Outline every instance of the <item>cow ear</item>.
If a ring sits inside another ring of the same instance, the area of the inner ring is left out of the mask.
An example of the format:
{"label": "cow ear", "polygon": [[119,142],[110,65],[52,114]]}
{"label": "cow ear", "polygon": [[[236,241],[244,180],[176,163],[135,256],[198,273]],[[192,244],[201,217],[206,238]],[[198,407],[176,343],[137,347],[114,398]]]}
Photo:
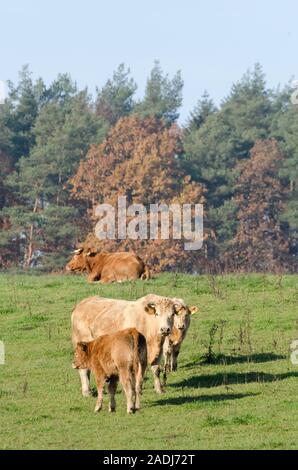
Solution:
{"label": "cow ear", "polygon": [[85,352],[87,351],[87,344],[89,343],[83,342],[79,342],[78,345],[81,350]]}
{"label": "cow ear", "polygon": [[193,314],[199,311],[199,308],[196,306],[191,306],[189,309],[191,314]]}
{"label": "cow ear", "polygon": [[148,303],[145,307],[145,311],[149,314],[154,315],[156,312],[156,307],[155,303],[152,302]]}
{"label": "cow ear", "polygon": [[174,305],[174,309],[176,314],[177,314],[183,309],[183,305],[180,303],[176,302]]}

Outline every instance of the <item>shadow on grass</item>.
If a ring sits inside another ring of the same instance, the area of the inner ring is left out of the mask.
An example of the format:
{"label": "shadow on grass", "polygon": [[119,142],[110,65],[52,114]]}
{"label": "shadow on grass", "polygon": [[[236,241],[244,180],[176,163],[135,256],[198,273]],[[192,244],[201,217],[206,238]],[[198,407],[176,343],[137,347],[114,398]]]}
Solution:
{"label": "shadow on grass", "polygon": [[211,395],[193,396],[189,396],[173,397],[161,399],[154,402],[151,406],[175,405],[182,405],[187,403],[210,402],[215,402],[232,400],[236,400],[259,395],[258,393],[236,393],[232,394],[226,393]]}
{"label": "shadow on grass", "polygon": [[199,365],[214,364],[224,364],[229,365],[247,363],[262,363],[275,361],[282,360],[288,357],[284,355],[280,355],[273,353],[258,353],[260,354],[244,355],[235,356],[225,355],[217,355],[210,361],[203,359],[197,361],[193,361],[182,366],[181,368],[191,368]]}
{"label": "shadow on grass", "polygon": [[252,382],[261,383],[270,383],[283,380],[294,377],[297,378],[298,376],[298,372],[290,372],[279,374],[271,374],[260,372],[250,372],[248,373],[219,373],[212,375],[205,375],[193,376],[176,383],[168,384],[168,386],[173,387],[180,387],[203,388],[210,388],[224,385],[239,384],[254,383]]}

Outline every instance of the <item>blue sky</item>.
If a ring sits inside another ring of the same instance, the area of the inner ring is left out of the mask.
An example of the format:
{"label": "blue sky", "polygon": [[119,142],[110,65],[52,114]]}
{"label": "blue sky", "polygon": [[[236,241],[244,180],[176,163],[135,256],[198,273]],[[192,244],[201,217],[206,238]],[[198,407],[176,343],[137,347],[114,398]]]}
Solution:
{"label": "blue sky", "polygon": [[155,59],[159,59],[163,70],[172,75],[180,68],[184,81],[184,103],[181,112],[182,122],[206,88],[217,103],[228,94],[231,84],[239,79],[257,61],[263,65],[270,86],[286,83],[292,77],[298,77],[297,47],[298,43],[298,2],[294,0],[139,0],[22,0],[0,0],[0,50],[1,54],[0,79],[16,81],[22,65],[28,63],[35,79],[41,75],[48,84],[61,72],[69,72],[80,87],[88,86],[90,92],[94,92],[96,86],[102,86],[119,63],[123,62],[130,67],[132,74],[139,86],[138,96],[142,96],[147,78]]}

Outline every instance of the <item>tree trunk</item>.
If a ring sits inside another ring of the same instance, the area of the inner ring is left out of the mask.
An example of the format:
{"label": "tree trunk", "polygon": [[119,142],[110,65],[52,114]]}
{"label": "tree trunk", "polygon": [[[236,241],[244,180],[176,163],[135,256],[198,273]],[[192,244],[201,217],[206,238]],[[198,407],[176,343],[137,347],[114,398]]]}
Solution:
{"label": "tree trunk", "polygon": [[[34,229],[34,225],[32,224],[30,225],[28,241],[28,246],[26,252],[24,264],[25,267],[30,267],[30,265],[32,261],[34,249],[33,242]],[[37,212],[38,204],[38,198],[36,198],[35,201],[33,209],[33,213],[35,213]]]}

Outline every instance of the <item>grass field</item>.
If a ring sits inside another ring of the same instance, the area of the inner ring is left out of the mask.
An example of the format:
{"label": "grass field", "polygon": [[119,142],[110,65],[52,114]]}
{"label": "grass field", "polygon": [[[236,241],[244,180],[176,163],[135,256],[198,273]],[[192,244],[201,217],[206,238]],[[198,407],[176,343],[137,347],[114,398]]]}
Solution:
{"label": "grass field", "polygon": [[[6,345],[6,364],[0,366],[0,449],[181,449],[298,449],[298,365],[293,366],[289,358],[289,346],[292,340],[298,337],[298,275],[285,277],[254,275],[214,277],[177,275],[163,275],[152,281],[103,286],[87,284],[85,277],[49,275],[35,276],[0,274],[0,338]],[[107,395],[104,399],[104,410],[98,415],[94,415],[94,398],[81,397],[77,372],[71,369],[72,351],[70,339],[70,313],[76,302],[88,296],[96,294],[116,298],[135,299],[150,292],[170,296],[182,297],[190,304],[199,305],[201,312],[193,316],[189,332],[182,348],[178,371],[170,376],[165,395],[158,396],[153,390],[151,373],[147,375],[140,414],[126,416],[124,397],[120,387],[117,396],[118,413],[110,415],[107,410]]]}

